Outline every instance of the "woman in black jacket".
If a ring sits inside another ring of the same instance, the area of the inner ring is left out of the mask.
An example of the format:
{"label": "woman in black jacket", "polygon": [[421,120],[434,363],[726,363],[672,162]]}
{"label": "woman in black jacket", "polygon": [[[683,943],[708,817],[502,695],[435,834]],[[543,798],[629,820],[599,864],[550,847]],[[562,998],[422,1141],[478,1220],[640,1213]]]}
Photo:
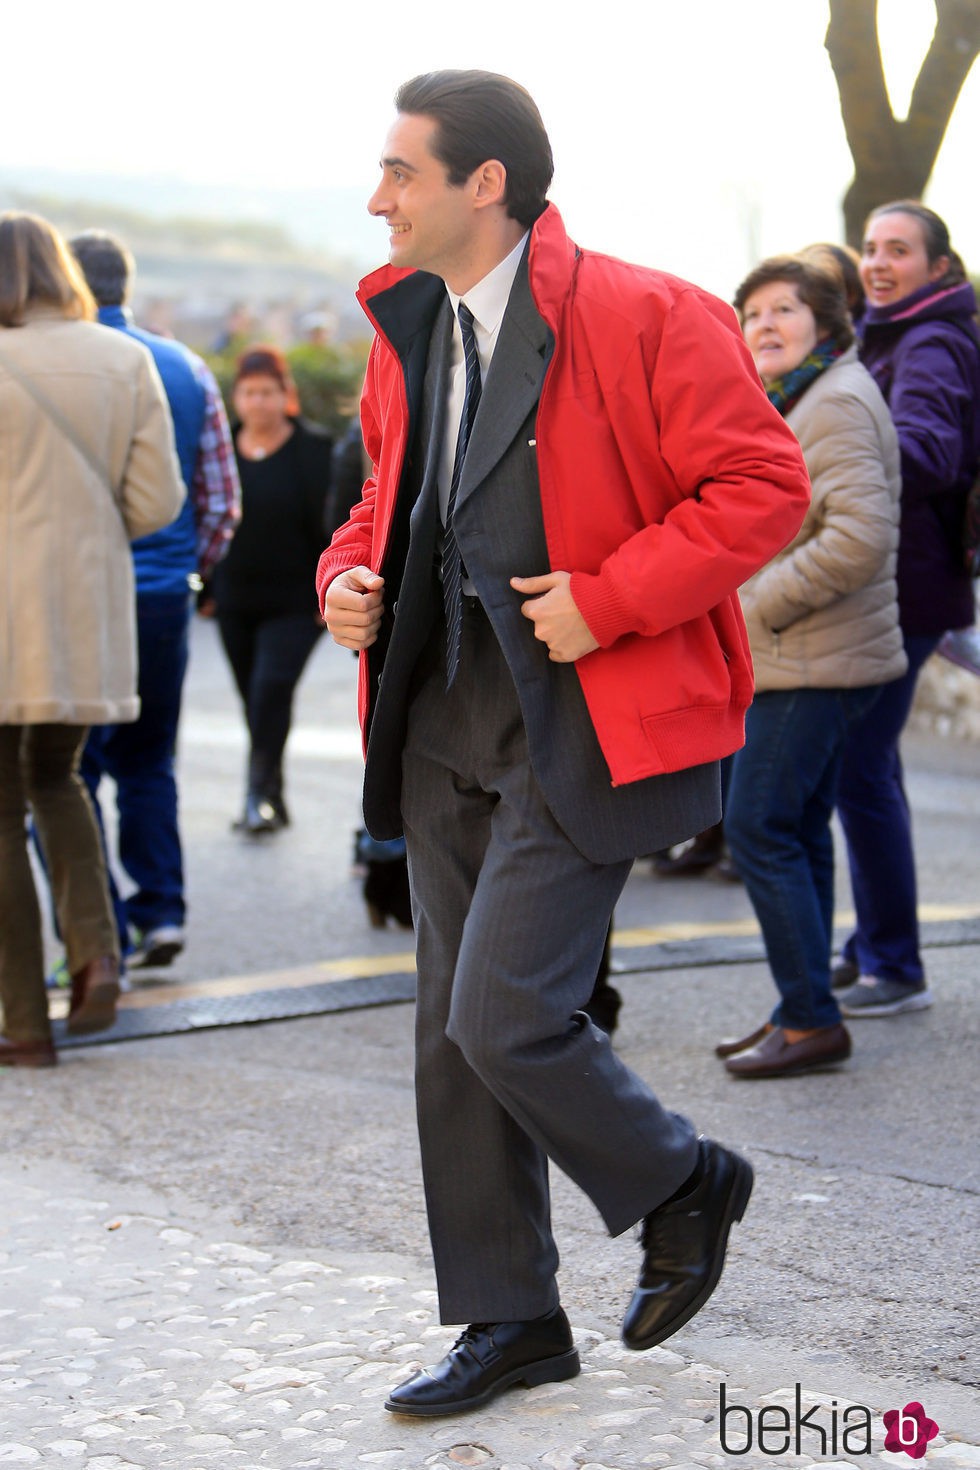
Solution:
{"label": "woman in black jacket", "polygon": [[294,690],[323,627],[317,605],[314,576],[323,544],[324,513],[330,478],[332,441],[323,429],[298,418],[298,396],[284,355],[273,347],[250,347],[239,360],[232,397],[237,422],[234,438],[242,491],[242,518],[226,556],[215,573],[213,588],[221,637],[244,707],[250,741],[245,809],[236,826],[252,836],[273,832],[290,821],[283,797],[282,761],[290,727]]}

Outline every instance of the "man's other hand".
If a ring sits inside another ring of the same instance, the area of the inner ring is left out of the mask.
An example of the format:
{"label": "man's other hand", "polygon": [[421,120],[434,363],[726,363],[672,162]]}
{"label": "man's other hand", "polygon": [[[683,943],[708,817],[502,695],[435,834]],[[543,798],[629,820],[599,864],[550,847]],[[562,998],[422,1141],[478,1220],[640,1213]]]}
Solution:
{"label": "man's other hand", "polygon": [[326,625],[333,638],[340,646],[359,651],[368,648],[376,641],[384,608],[383,599],[384,579],[364,566],[358,566],[335,577],[328,585],[324,600],[323,614]]}
{"label": "man's other hand", "polygon": [[530,599],[522,603],[521,612],[534,624],[534,636],[548,646],[550,660],[557,662],[573,662],[599,647],[570,594],[570,573],[562,571],[556,571],[542,576],[528,578],[512,577],[509,585]]}

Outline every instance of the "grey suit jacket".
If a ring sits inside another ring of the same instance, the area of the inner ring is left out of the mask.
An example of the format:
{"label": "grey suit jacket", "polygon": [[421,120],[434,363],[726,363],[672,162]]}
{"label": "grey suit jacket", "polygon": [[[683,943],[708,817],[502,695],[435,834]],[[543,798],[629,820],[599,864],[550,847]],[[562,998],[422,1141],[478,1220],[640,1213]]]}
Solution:
{"label": "grey suit jacket", "polygon": [[[534,576],[551,570],[541,515],[535,434],[537,404],[553,340],[531,297],[525,260],[516,278],[488,372],[460,480],[454,525],[463,560],[513,674],[525,723],[532,768],[551,812],[574,845],[592,862],[614,862],[657,850],[701,831],[720,819],[720,794],[716,762],[614,788],[592,726],[574,665],[553,663],[519,608],[523,599],[508,585],[511,575]],[[400,764],[413,671],[442,610],[441,590],[435,572],[438,513],[436,485],[444,426],[452,320],[448,296],[432,327],[414,452],[399,493],[414,497],[405,567],[394,593],[393,620],[381,641],[379,678],[368,741],[363,810],[366,826],[379,839],[400,834]]]}

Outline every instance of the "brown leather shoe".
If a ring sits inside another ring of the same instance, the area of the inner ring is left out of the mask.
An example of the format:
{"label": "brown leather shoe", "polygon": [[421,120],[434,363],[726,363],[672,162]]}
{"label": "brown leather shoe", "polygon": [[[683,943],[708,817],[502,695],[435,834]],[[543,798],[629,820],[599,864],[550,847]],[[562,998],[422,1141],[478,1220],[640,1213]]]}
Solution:
{"label": "brown leather shoe", "polygon": [[120,991],[118,958],[111,956],[98,956],[72,976],[71,1001],[66,1026],[68,1033],[73,1035],[84,1034],[111,1028],[115,1023],[117,1002]]}
{"label": "brown leather shoe", "polygon": [[750,1049],[731,1056],[725,1062],[726,1070],[736,1077],[747,1079],[773,1078],[793,1075],[835,1066],[848,1058],[851,1053],[851,1040],[845,1025],[840,1024],[820,1030],[811,1036],[794,1043],[788,1042],[783,1028],[777,1026],[762,1040]]}
{"label": "brown leather shoe", "polygon": [[751,1033],[741,1039],[725,1038],[715,1046],[714,1051],[717,1058],[724,1059],[755,1046],[767,1036],[773,1028],[771,1022],[766,1022]]}
{"label": "brown leather shoe", "polygon": [[14,1041],[4,1036],[0,1036],[0,1067],[24,1067],[37,1068],[54,1066],[58,1060],[54,1045],[50,1040]]}

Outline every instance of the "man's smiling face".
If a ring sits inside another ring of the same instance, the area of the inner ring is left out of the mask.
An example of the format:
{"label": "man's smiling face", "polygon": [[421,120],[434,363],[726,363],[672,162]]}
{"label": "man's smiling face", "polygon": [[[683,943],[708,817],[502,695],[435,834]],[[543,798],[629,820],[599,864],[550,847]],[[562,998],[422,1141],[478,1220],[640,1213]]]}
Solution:
{"label": "man's smiling face", "polygon": [[464,271],[475,247],[479,211],[474,209],[469,180],[458,187],[449,183],[445,165],[433,154],[429,146],[439,125],[434,119],[421,115],[399,113],[387,137],[381,162],[382,180],[366,206],[371,214],[385,218],[389,226],[389,260],[393,266],[423,269],[450,281]]}

